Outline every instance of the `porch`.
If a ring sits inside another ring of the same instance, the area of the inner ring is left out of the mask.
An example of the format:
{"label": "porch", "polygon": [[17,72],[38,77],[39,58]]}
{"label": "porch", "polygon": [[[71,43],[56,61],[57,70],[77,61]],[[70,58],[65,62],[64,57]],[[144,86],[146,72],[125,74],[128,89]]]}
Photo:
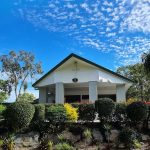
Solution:
{"label": "porch", "polygon": [[115,101],[125,101],[126,99],[126,92],[128,88],[125,84],[119,84],[106,82],[90,81],[89,82],[79,83],[67,83],[57,82],[59,83],[49,85],[44,87],[40,87],[39,90],[39,103],[94,103],[95,101],[96,100],[103,97],[108,97],[114,100]]}

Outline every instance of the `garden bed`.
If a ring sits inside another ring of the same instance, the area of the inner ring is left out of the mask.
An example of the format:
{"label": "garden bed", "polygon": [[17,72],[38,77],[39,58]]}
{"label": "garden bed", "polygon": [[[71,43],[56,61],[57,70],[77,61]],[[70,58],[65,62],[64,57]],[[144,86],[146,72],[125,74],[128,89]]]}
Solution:
{"label": "garden bed", "polygon": [[[150,150],[150,144],[149,115],[149,110],[146,104],[142,102],[134,102],[128,105],[123,103],[114,103],[111,99],[103,98],[103,99],[96,101],[95,104],[72,104],[74,105],[66,104],[53,104],[49,105],[41,104],[37,104],[35,105],[24,102],[17,102],[10,105],[2,112],[0,118],[4,120],[0,124],[0,146],[2,150],[26,150],[24,149],[33,150],[35,149],[40,150],[88,150],[111,150],[127,149],[134,150],[132,149]],[[98,122],[94,122],[95,120],[96,114],[98,114]]]}

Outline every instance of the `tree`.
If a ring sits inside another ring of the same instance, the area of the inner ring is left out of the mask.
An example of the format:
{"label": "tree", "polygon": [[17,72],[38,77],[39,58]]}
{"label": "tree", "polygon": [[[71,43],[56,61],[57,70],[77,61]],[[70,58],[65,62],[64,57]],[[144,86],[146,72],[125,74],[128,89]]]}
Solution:
{"label": "tree", "polygon": [[9,86],[9,82],[8,81],[0,80],[0,103],[4,102],[7,98],[11,91],[11,87]]}
{"label": "tree", "polygon": [[142,63],[138,63],[134,65],[131,65],[120,67],[117,69],[117,73],[118,73],[128,78],[132,79],[134,83],[133,84],[129,89],[127,92],[127,98],[135,98],[141,100],[146,100],[146,101],[150,100],[150,79],[145,72],[144,65]]}
{"label": "tree", "polygon": [[20,94],[18,98],[18,101],[23,101],[32,102],[37,98],[31,93],[22,93],[24,94]]}
{"label": "tree", "polygon": [[16,101],[18,100],[18,97],[21,93],[23,89],[25,91],[27,88],[28,82],[26,81],[30,79],[28,78],[34,78],[36,74],[40,74],[42,73],[41,62],[35,63],[35,58],[33,54],[29,52],[24,51],[22,50],[17,53],[14,51],[10,51],[8,55],[4,55],[0,56],[1,68],[1,72],[6,74],[9,80],[9,85],[10,85],[13,90],[14,88],[15,93]]}
{"label": "tree", "polygon": [[150,71],[150,50],[148,53],[144,53],[142,57],[142,60],[144,64],[144,69],[145,67],[146,73],[148,73],[149,75]]}

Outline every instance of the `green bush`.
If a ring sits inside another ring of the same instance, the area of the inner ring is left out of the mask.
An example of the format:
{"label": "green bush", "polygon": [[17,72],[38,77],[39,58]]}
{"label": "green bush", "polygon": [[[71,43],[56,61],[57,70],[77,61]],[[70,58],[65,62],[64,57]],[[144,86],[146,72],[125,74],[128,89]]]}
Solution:
{"label": "green bush", "polygon": [[135,140],[137,140],[137,133],[133,130],[129,128],[124,128],[120,133],[118,138],[119,140],[119,142],[123,143],[125,146],[131,148],[133,145]]}
{"label": "green bush", "polygon": [[95,108],[94,104],[71,104],[76,108],[78,108],[79,117],[78,120],[87,121],[93,121],[95,118]]}
{"label": "green bush", "polygon": [[37,131],[40,132],[41,130],[41,128],[43,128],[45,117],[45,105],[43,104],[35,104],[34,107],[35,107],[35,111],[34,116],[30,125],[30,127],[33,131]]}
{"label": "green bush", "polygon": [[128,117],[132,120],[130,121],[137,122],[142,121],[146,119],[148,114],[148,108],[145,103],[144,103],[140,101],[136,102],[134,102],[127,106],[127,113]]}
{"label": "green bush", "polygon": [[26,127],[28,127],[28,126],[30,123],[34,115],[35,109],[33,105],[29,103],[25,102],[16,102],[8,106],[5,112],[4,111],[4,116],[7,123],[9,127],[10,127],[14,130],[17,131],[22,129]]}
{"label": "green bush", "polygon": [[81,135],[82,134],[84,130],[84,126],[81,124],[77,124],[79,123],[75,124],[70,124],[69,127],[69,131],[74,135]]}
{"label": "green bush", "polygon": [[63,105],[59,104],[55,104],[57,105],[52,105],[46,106],[46,119],[50,121],[52,123],[61,123],[66,121],[67,119],[66,111]]}
{"label": "green bush", "polygon": [[102,118],[106,118],[112,115],[113,112],[115,108],[115,104],[112,99],[108,98],[100,98],[100,99],[95,101],[95,108],[98,113],[99,117]]}
{"label": "green bush", "polygon": [[75,150],[72,146],[67,143],[60,143],[56,145],[55,146],[55,150]]}
{"label": "green bush", "polygon": [[125,121],[127,117],[126,108],[127,107],[126,104],[122,103],[116,103],[116,105],[114,113],[114,119],[117,123],[117,121],[120,122],[120,123]]}
{"label": "green bush", "polygon": [[0,119],[3,118],[3,113],[6,109],[6,107],[4,105],[0,104]]}
{"label": "green bush", "polygon": [[38,121],[43,121],[45,118],[45,105],[43,104],[35,104],[34,107],[35,107],[35,111],[33,120]]}

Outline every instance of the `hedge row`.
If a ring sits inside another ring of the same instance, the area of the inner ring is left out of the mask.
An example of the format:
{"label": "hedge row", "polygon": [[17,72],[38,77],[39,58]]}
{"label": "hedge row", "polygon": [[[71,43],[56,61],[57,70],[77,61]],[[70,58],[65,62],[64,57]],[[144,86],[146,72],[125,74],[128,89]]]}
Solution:
{"label": "hedge row", "polygon": [[[72,104],[72,106],[68,104],[67,107],[63,107],[65,106],[61,104],[49,104],[43,105],[45,104],[39,104],[33,105],[26,102],[16,102],[7,107],[7,109],[3,112],[7,125],[7,126],[12,127],[13,130],[19,130],[27,127],[32,123],[38,123],[47,120],[51,123],[60,123],[62,122],[76,120],[76,119],[81,120],[86,122],[90,122],[94,121],[97,112],[101,120],[110,118],[109,119],[109,120],[113,119],[119,121],[123,118],[120,117],[128,117],[131,121],[136,122],[142,121],[146,119],[148,115],[148,108],[146,104],[142,102],[134,102],[131,104],[127,106],[124,104],[118,104],[120,103],[115,104],[111,99],[106,98],[102,98],[102,99],[96,101],[95,104]],[[72,108],[74,107],[78,109],[76,109]],[[77,110],[78,114],[75,112]]]}

